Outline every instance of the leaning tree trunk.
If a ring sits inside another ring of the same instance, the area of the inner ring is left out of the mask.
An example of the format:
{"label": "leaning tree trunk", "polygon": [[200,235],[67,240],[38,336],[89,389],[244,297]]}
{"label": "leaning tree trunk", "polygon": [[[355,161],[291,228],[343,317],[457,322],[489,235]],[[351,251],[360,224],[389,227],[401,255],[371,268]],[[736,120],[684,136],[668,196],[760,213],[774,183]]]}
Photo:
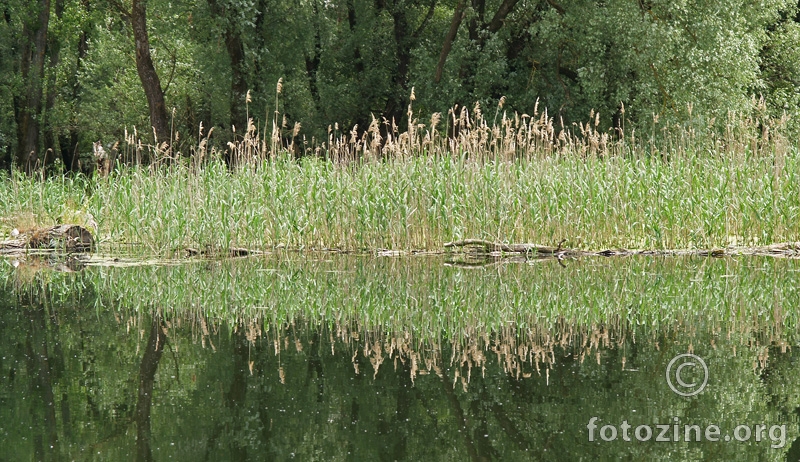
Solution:
{"label": "leaning tree trunk", "polygon": [[438,84],[441,80],[447,58],[452,49],[453,42],[455,41],[461,23],[465,17],[466,13],[466,0],[459,0],[454,12],[448,32],[446,33],[439,59],[435,72],[434,83]]}
{"label": "leaning tree trunk", "polygon": [[131,21],[135,43],[137,71],[147,98],[149,108],[151,124],[155,132],[156,144],[170,143],[171,139],[163,90],[151,57],[146,18],[146,0],[132,0]]}

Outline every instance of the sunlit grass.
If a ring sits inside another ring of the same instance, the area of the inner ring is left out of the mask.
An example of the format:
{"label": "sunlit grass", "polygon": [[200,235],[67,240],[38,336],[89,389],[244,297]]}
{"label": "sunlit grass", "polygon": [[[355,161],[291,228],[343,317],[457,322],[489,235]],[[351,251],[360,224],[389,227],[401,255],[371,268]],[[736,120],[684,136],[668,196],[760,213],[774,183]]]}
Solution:
{"label": "sunlit grass", "polygon": [[[136,247],[137,252],[162,257],[187,247],[218,249],[237,247],[265,250],[274,248],[362,250],[439,250],[449,240],[476,238],[507,243],[534,243],[592,250],[609,248],[662,249],[725,247],[731,245],[757,245],[800,240],[800,150],[779,132],[782,121],[731,118],[722,132],[698,136],[692,128],[668,127],[644,141],[632,133],[620,133],[619,139],[597,131],[597,117],[568,131],[557,131],[547,114],[495,116],[490,124],[477,105],[472,111],[454,109],[444,119],[436,113],[427,126],[413,118],[403,133],[394,125],[371,124],[366,130],[347,133],[332,130],[328,140],[298,160],[287,150],[300,150],[295,130],[285,143],[276,119],[271,136],[260,136],[252,122],[241,140],[230,144],[231,168],[222,163],[220,153],[208,149],[208,135],[185,161],[167,161],[158,149],[151,154],[157,161],[149,167],[120,167],[108,178],[0,176],[0,237],[11,230],[56,224],[70,217],[91,215],[96,221],[102,250]],[[129,137],[120,159],[139,159],[144,145]]]}
{"label": "sunlit grass", "polygon": [[722,156],[686,156],[668,161],[649,157],[576,158],[563,156],[533,160],[480,162],[450,157],[413,157],[402,161],[370,162],[357,166],[342,166],[309,157],[301,161],[277,160],[231,173],[215,162],[194,173],[183,167],[153,170],[142,168],[128,169],[96,182],[56,177],[43,181],[20,176],[4,180],[0,193],[1,234],[8,233],[14,227],[55,224],[68,210],[83,209],[96,217],[102,242],[108,245],[137,244],[147,254],[163,255],[188,246],[241,247],[268,249],[276,247],[355,250],[392,249],[440,249],[445,242],[463,238],[480,238],[505,242],[530,242],[553,245],[566,238],[567,246],[586,249],[617,248],[686,248],[760,244],[800,240],[800,167],[797,150],[784,157],[780,175],[776,175],[772,156],[736,160]]}

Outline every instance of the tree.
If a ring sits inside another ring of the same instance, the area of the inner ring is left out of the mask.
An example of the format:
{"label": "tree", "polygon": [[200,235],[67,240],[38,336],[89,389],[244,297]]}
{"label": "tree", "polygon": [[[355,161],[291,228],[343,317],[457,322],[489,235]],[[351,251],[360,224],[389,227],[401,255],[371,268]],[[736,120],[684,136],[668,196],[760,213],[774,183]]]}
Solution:
{"label": "tree", "polygon": [[155,137],[155,141],[158,146],[169,147],[172,138],[168,120],[164,92],[151,55],[147,21],[147,0],[133,0],[129,11],[116,0],[110,0],[116,7],[130,22],[135,45],[135,57],[136,67],[147,101],[151,126]]}
{"label": "tree", "polygon": [[[233,2],[225,2],[217,0],[208,0],[209,10],[223,25],[225,47],[230,60],[230,85],[229,104],[230,124],[243,134],[247,129],[246,95],[248,91],[247,72],[246,68],[244,39],[240,17],[241,12]],[[235,160],[227,156],[225,159],[229,166],[232,166]]]}
{"label": "tree", "polygon": [[0,170],[10,170],[13,164],[15,156],[13,139],[16,138],[15,129],[15,78],[18,74],[16,70],[18,65],[18,59],[15,55],[15,30],[11,5],[5,4],[2,9],[2,19],[0,19],[0,43],[4,43],[7,47],[0,47],[0,74],[6,83],[0,86]]}
{"label": "tree", "polygon": [[147,99],[150,112],[150,119],[156,138],[156,143],[170,143],[171,135],[168,123],[166,107],[163,90],[157,73],[151,57],[149,38],[147,29],[146,10],[147,0],[133,0],[130,19],[135,41],[137,70]]}
{"label": "tree", "polygon": [[[760,72],[764,82],[763,94],[770,104],[767,108],[773,117],[781,117],[785,114],[790,116],[800,110],[800,49],[797,45],[800,41],[800,17],[792,21],[782,21],[774,29],[769,31],[768,38],[760,52]],[[793,130],[800,130],[800,117],[788,117],[788,122]]]}
{"label": "tree", "polygon": [[[482,50],[488,36],[497,32],[503,25],[507,16],[512,12],[519,0],[504,0],[499,6],[490,21],[486,22],[485,12],[486,8],[486,0],[472,0],[471,5],[473,16],[469,23],[469,36],[470,40],[478,51]],[[436,70],[434,79],[436,83],[440,81],[446,59],[452,49],[452,43],[456,37],[460,26],[466,15],[467,4],[465,0],[460,0],[454,11],[450,27],[445,37]],[[466,66],[462,71],[462,77],[467,80],[474,69],[469,68],[473,66]]]}
{"label": "tree", "polygon": [[[648,128],[656,114],[660,121],[701,127],[724,120],[729,111],[751,111],[751,96],[764,95],[771,116],[798,113],[798,56],[793,46],[800,36],[795,0],[769,0],[757,7],[741,0],[712,4],[677,4],[668,1],[592,0],[338,0],[207,0],[199,3],[186,0],[5,0],[0,13],[0,167],[15,163],[27,172],[60,154],[68,170],[79,166],[74,156],[87,153],[92,141],[120,142],[126,129],[148,139],[152,128],[157,140],[176,151],[195,145],[192,137],[215,126],[217,148],[229,142],[231,124],[240,135],[251,117],[258,128],[270,127],[276,108],[289,126],[302,122],[301,137],[324,139],[331,135],[345,135],[355,124],[363,132],[375,117],[391,120],[403,128],[412,87],[416,93],[415,116],[421,120],[435,112],[445,112],[455,104],[470,106],[477,100],[486,108],[506,96],[505,110],[531,114],[537,105],[566,126],[586,120],[591,110],[601,113],[602,125],[609,126],[620,103],[625,102],[627,127]],[[275,82],[283,78],[283,92],[274,100]]]}
{"label": "tree", "polygon": [[48,26],[50,18],[50,0],[39,0],[30,6],[31,17],[36,21],[27,20],[23,22],[21,50],[20,55],[20,71],[24,84],[24,89],[21,95],[16,96],[14,106],[17,129],[17,146],[16,163],[19,168],[29,173],[37,166],[37,157],[40,147],[40,120],[43,107],[43,84],[47,39]]}
{"label": "tree", "polygon": [[167,338],[159,314],[154,314],[151,324],[149,338],[140,364],[138,381],[139,385],[135,412],[137,452],[137,461],[153,461],[151,442],[151,412],[156,374]]}
{"label": "tree", "polygon": [[245,99],[248,88],[245,65],[245,50],[241,27],[239,23],[239,11],[229,2],[222,2],[218,0],[208,0],[208,4],[211,11],[224,25],[224,38],[226,50],[230,58],[231,80],[229,101],[230,123],[240,130],[245,130],[247,124],[245,106]]}
{"label": "tree", "polygon": [[[66,98],[73,108],[79,105],[82,98],[82,81],[78,78],[83,66],[83,62],[87,55],[89,44],[90,25],[88,20],[82,20],[78,27],[79,33],[75,47],[75,55],[73,55],[75,71],[69,73],[70,77],[67,80],[67,86],[71,91]],[[76,111],[73,109],[71,115],[68,125],[67,133],[62,135],[63,137],[60,143],[62,158],[66,171],[77,171],[79,167],[77,156],[79,147],[80,136],[77,119],[74,115]],[[88,15],[90,11],[90,4],[89,0],[80,0],[80,7],[83,13]]]}
{"label": "tree", "polygon": [[[390,1],[384,0],[376,0],[376,6],[388,12],[392,19],[395,50],[395,64],[391,74],[391,85],[383,112],[383,116],[398,123],[403,119],[406,112],[410,94],[409,86],[412,52],[434,13],[437,0],[429,0],[428,6],[422,2],[414,2],[410,4],[401,0]],[[427,11],[417,26],[413,26],[411,22],[412,18],[408,13],[426,5]]]}

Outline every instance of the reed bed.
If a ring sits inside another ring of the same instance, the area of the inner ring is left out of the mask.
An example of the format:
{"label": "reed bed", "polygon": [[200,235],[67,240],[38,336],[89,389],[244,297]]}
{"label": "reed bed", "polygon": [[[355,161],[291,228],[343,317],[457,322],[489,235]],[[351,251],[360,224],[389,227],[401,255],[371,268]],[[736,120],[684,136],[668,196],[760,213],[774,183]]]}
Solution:
{"label": "reed bed", "polygon": [[598,132],[599,116],[591,113],[590,123],[558,128],[547,112],[507,116],[500,104],[490,120],[477,105],[471,110],[456,107],[446,116],[435,114],[427,125],[419,122],[409,106],[409,123],[402,131],[391,122],[374,120],[368,128],[343,133],[334,125],[326,142],[316,145],[297,138],[299,127],[286,128],[276,115],[271,131],[261,135],[252,121],[241,138],[227,146],[228,166],[222,162],[223,152],[211,149],[207,133],[191,156],[174,158],[155,148],[145,157],[139,151],[149,148],[130,137],[119,159],[154,158],[151,166],[118,166],[110,176],[31,178],[19,175],[0,179],[0,236],[16,229],[71,221],[95,222],[101,245],[110,250],[131,246],[148,255],[164,256],[187,247],[271,249],[408,250],[439,250],[446,241],[469,238],[554,245],[564,240],[567,247],[591,250],[610,248],[667,249],[754,245],[800,240],[800,149],[779,130],[784,122],[732,115],[722,130],[699,135],[690,127],[662,127],[643,139],[634,132]]}

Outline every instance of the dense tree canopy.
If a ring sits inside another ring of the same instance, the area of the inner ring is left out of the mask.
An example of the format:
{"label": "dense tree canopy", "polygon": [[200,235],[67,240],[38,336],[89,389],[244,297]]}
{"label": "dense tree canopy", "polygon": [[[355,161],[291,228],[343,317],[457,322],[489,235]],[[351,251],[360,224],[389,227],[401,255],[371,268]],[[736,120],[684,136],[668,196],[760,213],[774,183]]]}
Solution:
{"label": "dense tree canopy", "polygon": [[733,112],[751,112],[753,98],[763,97],[770,115],[800,116],[800,17],[795,0],[701,2],[621,0],[559,2],[552,0],[198,0],[1,0],[0,29],[0,164],[28,169],[61,160],[67,169],[79,169],[80,154],[90,152],[96,140],[108,144],[123,140],[127,132],[149,144],[156,137],[184,154],[213,126],[218,144],[243,134],[251,117],[256,128],[269,127],[277,110],[289,131],[300,122],[298,135],[308,142],[326,138],[330,126],[367,128],[373,116],[402,123],[414,88],[416,113],[423,117],[457,105],[493,107],[505,96],[505,110],[529,113],[546,108],[558,126],[588,119],[591,109],[600,113],[603,128],[617,122],[624,104],[626,126],[645,128],[656,119],[704,129]]}

